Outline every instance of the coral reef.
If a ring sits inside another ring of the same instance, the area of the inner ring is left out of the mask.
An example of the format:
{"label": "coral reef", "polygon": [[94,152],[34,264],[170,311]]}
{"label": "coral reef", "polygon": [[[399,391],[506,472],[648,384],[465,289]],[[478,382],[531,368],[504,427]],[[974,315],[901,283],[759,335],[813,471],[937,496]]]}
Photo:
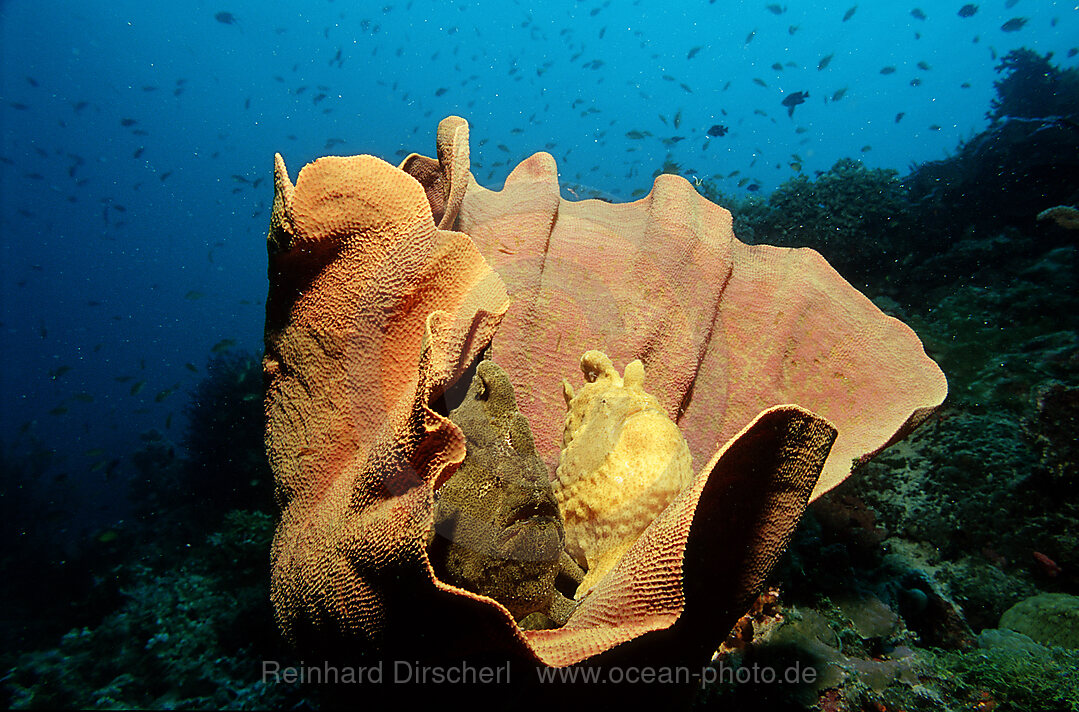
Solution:
{"label": "coral reef", "polygon": [[[1061,205],[1045,216],[1068,218],[1067,206],[1079,202],[1079,129],[1075,107],[1079,105],[1079,69],[1058,69],[1045,57],[1026,49],[1010,52],[997,69],[1005,75],[997,84],[991,127],[959,145],[953,157],[912,166],[909,174],[900,178],[897,172],[866,168],[856,160],[844,159],[814,178],[799,174],[783,183],[766,200],[755,195],[744,199],[723,194],[707,183],[702,186],[705,196],[733,211],[736,234],[753,242],[814,247],[851,280],[869,285],[870,291],[906,300],[915,299],[910,283],[937,284],[969,268],[979,256],[951,249],[959,241],[973,237],[995,239],[1005,224],[1029,230],[1038,214]],[[1071,244],[1064,231],[1040,238],[1055,246]],[[896,281],[896,273],[904,274],[903,284]]]}
{"label": "coral reef", "polygon": [[199,381],[185,410],[188,421],[182,444],[184,449],[183,480],[167,493],[170,509],[175,507],[178,500],[195,505],[192,514],[216,522],[225,512],[238,507],[255,507],[268,510],[272,503],[272,476],[262,448],[263,390],[260,359],[248,353],[231,351],[214,357],[207,364],[206,377]]}
{"label": "coral reef", "polygon": [[924,233],[934,241],[953,238],[971,228],[991,233],[1005,224],[1029,228],[1036,214],[1055,205],[1075,204],[1079,197],[1079,110],[1079,69],[1060,69],[1050,63],[1051,55],[1041,56],[1026,48],[1010,51],[997,68],[1004,76],[995,83],[997,97],[992,103],[990,128],[960,145],[954,157],[918,165],[904,181],[909,188]]}
{"label": "coral reef", "polygon": [[1079,183],[1079,124],[1070,119],[1050,115],[1032,118],[1005,117],[962,145],[954,157],[920,165],[904,181],[929,236],[938,239],[970,226],[989,233],[1003,225],[1029,227],[1039,211],[1055,205],[1075,203],[1079,196],[1076,187]]}
{"label": "coral reef", "polygon": [[1038,469],[1048,477],[1054,488],[1064,494],[1079,481],[1079,441],[1075,438],[1079,428],[1079,387],[1056,382],[1052,382],[1034,389],[1034,408],[1024,422],[1024,437],[1038,454]]}
{"label": "coral reef", "polygon": [[754,241],[796,247],[808,246],[820,251],[840,272],[852,279],[883,279],[888,272],[893,272],[895,260],[904,257],[906,252],[900,245],[908,241],[915,224],[905,186],[894,169],[867,169],[860,161],[842,159],[813,180],[801,173],[783,183],[768,197],[765,210],[762,203],[752,199],[739,210],[740,224],[744,223]]}
{"label": "coral reef", "polygon": [[993,83],[997,97],[991,101],[987,117],[995,123],[1007,117],[1018,118],[1038,118],[1054,116],[1079,116],[1079,68],[1061,69],[1051,63],[1052,52],[1043,56],[1028,48],[1018,48],[1007,53],[995,69],[1002,77]]}
{"label": "coral reef", "polygon": [[1041,211],[1037,216],[1037,221],[1042,221],[1052,219],[1060,227],[1071,230],[1079,229],[1079,209],[1071,206],[1055,206]]}
{"label": "coral reef", "polygon": [[259,660],[290,660],[275,632],[264,584],[268,574],[265,553],[272,535],[272,517],[254,511],[234,511],[225,518],[222,529],[188,551],[187,564],[156,570],[137,564],[123,593],[124,604],[93,628],[83,627],[70,630],[54,649],[23,653],[3,680],[9,706],[22,709],[135,708],[203,709],[208,708],[257,709],[289,707],[306,702],[299,690],[262,681]]}

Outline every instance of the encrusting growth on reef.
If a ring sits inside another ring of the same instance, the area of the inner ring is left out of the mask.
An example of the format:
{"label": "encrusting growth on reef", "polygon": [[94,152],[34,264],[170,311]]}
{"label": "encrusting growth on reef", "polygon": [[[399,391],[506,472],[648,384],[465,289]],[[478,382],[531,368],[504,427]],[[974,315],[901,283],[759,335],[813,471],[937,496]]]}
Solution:
{"label": "encrusting growth on reef", "polygon": [[1061,205],[1044,210],[1037,215],[1037,221],[1052,219],[1061,227],[1072,230],[1079,229],[1079,209],[1074,207]]}

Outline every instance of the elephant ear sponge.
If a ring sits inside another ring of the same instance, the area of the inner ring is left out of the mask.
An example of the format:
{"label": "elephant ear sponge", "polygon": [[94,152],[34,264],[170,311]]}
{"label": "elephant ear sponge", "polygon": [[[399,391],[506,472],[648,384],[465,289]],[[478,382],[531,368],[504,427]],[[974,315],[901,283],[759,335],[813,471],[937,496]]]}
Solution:
{"label": "elephant ear sponge", "polygon": [[575,393],[568,381],[562,382],[568,409],[554,491],[565,522],[566,549],[587,572],[577,591],[578,600],[588,593],[618,561],[646,528],[693,478],[692,459],[688,446],[677,426],[662,409],[657,399],[644,390],[644,366],[638,359],[628,364],[622,378],[607,355],[595,350],[585,352],[580,363],[587,383]]}

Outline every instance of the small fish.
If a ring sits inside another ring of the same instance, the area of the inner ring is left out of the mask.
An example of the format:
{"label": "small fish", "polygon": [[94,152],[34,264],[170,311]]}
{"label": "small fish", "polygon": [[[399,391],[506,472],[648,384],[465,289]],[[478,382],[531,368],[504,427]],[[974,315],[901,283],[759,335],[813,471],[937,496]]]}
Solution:
{"label": "small fish", "polygon": [[679,129],[681,124],[682,115],[682,111],[678,110],[673,118],[673,125],[675,129]]}
{"label": "small fish", "polygon": [[751,192],[755,192],[759,191],[761,187],[760,184],[754,182],[747,186],[746,185],[746,190]]}
{"label": "small fish", "polygon": [[924,71],[930,71],[932,67],[926,61],[920,61],[916,64],[918,68]]}
{"label": "small fish", "polygon": [[727,134],[729,130],[726,126],[717,124],[709,128],[706,134],[711,137],[721,137]]}
{"label": "small fish", "polygon": [[120,122],[123,127],[130,127],[136,124],[137,120],[130,118],[122,118]]}
{"label": "small fish", "polygon": [[221,340],[214,345],[211,349],[212,353],[219,354],[224,352],[236,345],[236,340],[227,338]]}
{"label": "small fish", "polygon": [[237,25],[239,20],[230,12],[223,12],[215,13],[215,19],[222,24],[231,25]]}
{"label": "small fish", "polygon": [[823,56],[819,61],[817,69],[818,71],[822,71],[828,67],[834,56],[834,53]]}
{"label": "small fish", "polygon": [[905,112],[901,112],[897,113],[894,120],[897,125],[902,119],[905,116]]}
{"label": "small fish", "polygon": [[910,13],[915,19],[922,20],[927,20],[927,15],[919,8],[913,8]]}
{"label": "small fish", "polygon": [[1033,551],[1032,556],[1043,573],[1050,577],[1057,577],[1063,570],[1060,565],[1044,554],[1038,551]]}
{"label": "small fish", "polygon": [[146,380],[140,380],[132,385],[130,389],[130,395],[136,395],[143,390],[146,384]]}
{"label": "small fish", "polygon": [[909,83],[911,87],[916,87],[921,85],[922,84],[922,80],[920,78],[916,77],[912,79],[911,79]]}
{"label": "small fish", "polygon": [[185,364],[185,368],[190,371],[194,373],[198,373],[198,369],[194,364],[190,362],[186,362]]}
{"label": "small fish", "polygon": [[49,371],[49,376],[51,380],[56,380],[71,370],[71,367],[66,365],[61,365],[56,368]]}
{"label": "small fish", "polygon": [[808,97],[809,99],[809,92],[803,92],[799,91],[786,96],[780,103],[787,108],[789,117],[793,118],[794,109],[798,105],[803,104]]}
{"label": "small fish", "polygon": [[754,38],[756,34],[757,30],[756,28],[747,35],[745,39],[744,44],[748,45]]}
{"label": "small fish", "polygon": [[933,131],[938,131],[942,130],[942,126],[935,124],[931,124],[928,128]]}
{"label": "small fish", "polygon": [[958,12],[958,16],[962,18],[968,18],[973,16],[978,10],[978,6],[973,4],[966,4],[960,8]]}
{"label": "small fish", "polygon": [[192,300],[197,300],[201,299],[205,296],[202,292],[194,290],[189,290],[185,295],[185,299]]}
{"label": "small fish", "polygon": [[67,413],[69,409],[65,406],[61,405],[62,406],[57,406],[49,410],[49,414],[57,416],[62,415]]}
{"label": "small fish", "polygon": [[145,149],[146,148],[140,146],[133,154],[133,158],[140,158],[143,153]]}
{"label": "small fish", "polygon": [[1005,8],[1007,9],[1011,9],[1013,7],[1017,4],[1019,0],[1006,0],[1005,4]]}
{"label": "small fish", "polygon": [[773,70],[778,72],[783,70],[783,66],[781,63],[777,62],[770,65]]}
{"label": "small fish", "polygon": [[1017,17],[1009,20],[1001,26],[1001,30],[1005,32],[1014,32],[1019,30],[1028,22],[1028,18],[1021,18]]}
{"label": "small fish", "polygon": [[444,87],[439,87],[441,88],[436,89],[435,94],[436,97],[440,97],[447,93],[448,89]]}
{"label": "small fish", "polygon": [[687,55],[687,59],[693,59],[699,52],[702,48],[702,46],[694,46],[688,51]]}
{"label": "small fish", "polygon": [[848,89],[847,87],[844,87],[835,91],[831,97],[831,101],[834,102],[838,101],[843,98]]}
{"label": "small fish", "polygon": [[872,150],[872,146],[870,145],[863,145],[860,150],[863,154]]}
{"label": "small fish", "polygon": [[842,19],[842,23],[848,21],[854,15],[856,11],[858,6],[856,5],[846,11]]}
{"label": "small fish", "polygon": [[788,9],[784,6],[781,6],[777,4],[770,4],[766,6],[767,10],[776,15],[780,15],[784,13]]}
{"label": "small fish", "polygon": [[881,69],[879,73],[883,75],[889,75],[894,73],[897,71],[895,66],[886,66]]}
{"label": "small fish", "polygon": [[755,77],[752,81],[762,87],[767,88],[767,83],[762,79],[758,77]]}

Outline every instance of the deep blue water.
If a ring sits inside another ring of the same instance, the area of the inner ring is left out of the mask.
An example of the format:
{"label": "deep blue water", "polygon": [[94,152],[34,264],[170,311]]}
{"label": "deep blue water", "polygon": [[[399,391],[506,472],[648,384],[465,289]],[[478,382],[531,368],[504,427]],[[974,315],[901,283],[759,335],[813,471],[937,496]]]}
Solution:
{"label": "deep blue water", "polygon": [[[763,195],[793,174],[792,162],[811,175],[847,155],[904,173],[911,163],[940,158],[985,126],[998,57],[1023,45],[1074,67],[1069,49],[1079,44],[1079,9],[1074,2],[983,1],[974,17],[959,18],[960,2],[922,2],[925,20],[911,14],[918,3],[860,0],[852,16],[842,19],[855,2],[781,2],[778,15],[761,2],[384,2],[83,2],[8,1],[1,4],[0,199],[2,288],[0,437],[9,449],[48,451],[54,495],[86,522],[123,515],[124,483],[140,434],[154,428],[179,441],[183,407],[215,344],[260,352],[266,284],[265,248],[273,152],[282,152],[292,175],[319,155],[373,153],[395,162],[411,150],[433,156],[436,124],[446,114],[460,114],[471,123],[473,170],[481,184],[498,188],[511,167],[535,151],[548,149],[558,160],[564,185],[593,188],[622,201],[650,187],[653,174],[669,159],[685,177],[711,180],[733,195],[757,186]],[[799,90],[810,96],[789,118],[781,100]],[[1001,30],[1010,18],[1027,18],[1019,31]],[[730,128],[724,137],[705,136],[716,123]],[[94,466],[117,457],[117,467]]]}

